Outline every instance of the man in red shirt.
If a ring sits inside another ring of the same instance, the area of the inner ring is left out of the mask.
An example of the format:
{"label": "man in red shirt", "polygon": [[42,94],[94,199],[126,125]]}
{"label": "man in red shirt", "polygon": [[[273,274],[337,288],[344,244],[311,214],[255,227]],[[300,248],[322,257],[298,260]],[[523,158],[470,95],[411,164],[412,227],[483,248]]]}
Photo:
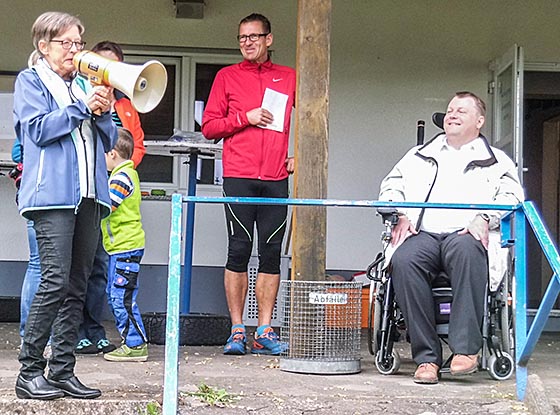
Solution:
{"label": "man in red shirt", "polygon": [[[270,21],[264,16],[259,14],[251,14],[240,21],[238,40],[244,61],[224,68],[217,73],[203,117],[202,132],[207,139],[224,139],[223,150],[223,192],[225,196],[242,197],[265,197],[288,198],[288,175],[294,171],[294,159],[288,157],[290,118],[295,99],[296,78],[294,69],[272,63],[267,50],[273,43]],[[280,251],[286,224],[287,206],[226,204],[225,209],[228,238],[228,258],[225,270],[224,281],[227,301],[232,322],[232,332],[224,348],[224,354],[245,354],[246,344],[246,335],[242,317],[248,286],[247,268],[253,246],[253,228],[257,223],[259,266],[255,290],[258,307],[258,325],[251,353],[278,355],[286,349],[286,344],[280,342],[270,325],[280,281]],[[274,103],[270,104],[269,97],[273,98]]]}

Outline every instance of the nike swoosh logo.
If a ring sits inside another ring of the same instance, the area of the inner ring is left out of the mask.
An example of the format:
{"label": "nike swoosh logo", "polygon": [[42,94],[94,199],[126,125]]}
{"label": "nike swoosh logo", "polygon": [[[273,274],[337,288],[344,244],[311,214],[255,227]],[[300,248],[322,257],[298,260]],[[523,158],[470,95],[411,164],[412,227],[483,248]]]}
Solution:
{"label": "nike swoosh logo", "polygon": [[284,78],[274,78],[273,77],[272,82],[278,82],[282,80]]}

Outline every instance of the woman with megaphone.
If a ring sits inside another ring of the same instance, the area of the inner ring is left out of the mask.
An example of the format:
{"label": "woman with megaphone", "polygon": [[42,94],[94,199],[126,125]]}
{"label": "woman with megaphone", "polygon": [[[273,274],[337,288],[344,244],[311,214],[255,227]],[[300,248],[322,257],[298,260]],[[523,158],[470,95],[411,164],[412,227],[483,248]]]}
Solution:
{"label": "woman with megaphone", "polygon": [[[46,12],[38,17],[32,27],[32,37],[37,63],[19,74],[15,83],[14,98],[15,132],[20,137],[25,153],[24,167],[19,194],[19,211],[25,218],[33,220],[37,238],[42,273],[41,282],[29,310],[19,359],[21,366],[15,389],[19,398],[50,400],[66,396],[77,398],[98,398],[102,391],[82,385],[74,374],[75,360],[74,352],[86,291],[87,279],[91,271],[94,255],[98,244],[100,220],[109,214],[111,204],[108,191],[106,162],[104,154],[113,148],[117,138],[117,130],[110,113],[112,88],[107,86],[92,86],[85,78],[77,76],[72,57],[86,46],[82,39],[84,27],[77,17],[61,12]],[[52,358],[47,362],[42,353],[51,334]],[[45,374],[47,363],[50,370]]]}

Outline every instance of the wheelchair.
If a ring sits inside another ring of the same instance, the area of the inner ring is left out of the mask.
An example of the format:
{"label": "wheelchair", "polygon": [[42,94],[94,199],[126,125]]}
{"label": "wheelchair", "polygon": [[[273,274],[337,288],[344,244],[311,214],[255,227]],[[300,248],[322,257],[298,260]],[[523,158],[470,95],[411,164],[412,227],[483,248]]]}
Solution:
{"label": "wheelchair", "polygon": [[[382,251],[378,253],[374,261],[368,266],[366,274],[370,281],[367,339],[369,352],[375,357],[375,365],[380,374],[389,375],[397,373],[401,363],[400,355],[394,346],[406,332],[405,321],[396,301],[388,265],[385,260],[385,252],[391,241],[391,231],[398,221],[397,209],[391,208],[379,208],[378,213],[382,218],[385,229],[382,233]],[[512,296],[513,270],[511,265],[506,274],[494,289],[489,289],[488,283],[482,328],[483,344],[479,368],[487,370],[492,378],[500,381],[509,379],[515,370],[514,350]],[[442,274],[435,281],[432,289],[436,313],[436,330],[441,341],[447,344],[449,316],[452,304],[452,291],[446,275]],[[444,361],[440,373],[449,373],[449,368],[453,354]]]}

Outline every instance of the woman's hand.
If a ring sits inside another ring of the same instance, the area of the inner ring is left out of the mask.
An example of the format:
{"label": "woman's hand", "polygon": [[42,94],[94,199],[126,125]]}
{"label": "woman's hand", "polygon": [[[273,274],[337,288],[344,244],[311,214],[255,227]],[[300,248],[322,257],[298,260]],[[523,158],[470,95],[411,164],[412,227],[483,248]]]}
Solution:
{"label": "woman's hand", "polygon": [[93,113],[101,114],[110,110],[111,109],[111,105],[113,90],[113,88],[106,86],[100,85],[98,86],[94,86],[88,95],[86,99],[86,104]]}

